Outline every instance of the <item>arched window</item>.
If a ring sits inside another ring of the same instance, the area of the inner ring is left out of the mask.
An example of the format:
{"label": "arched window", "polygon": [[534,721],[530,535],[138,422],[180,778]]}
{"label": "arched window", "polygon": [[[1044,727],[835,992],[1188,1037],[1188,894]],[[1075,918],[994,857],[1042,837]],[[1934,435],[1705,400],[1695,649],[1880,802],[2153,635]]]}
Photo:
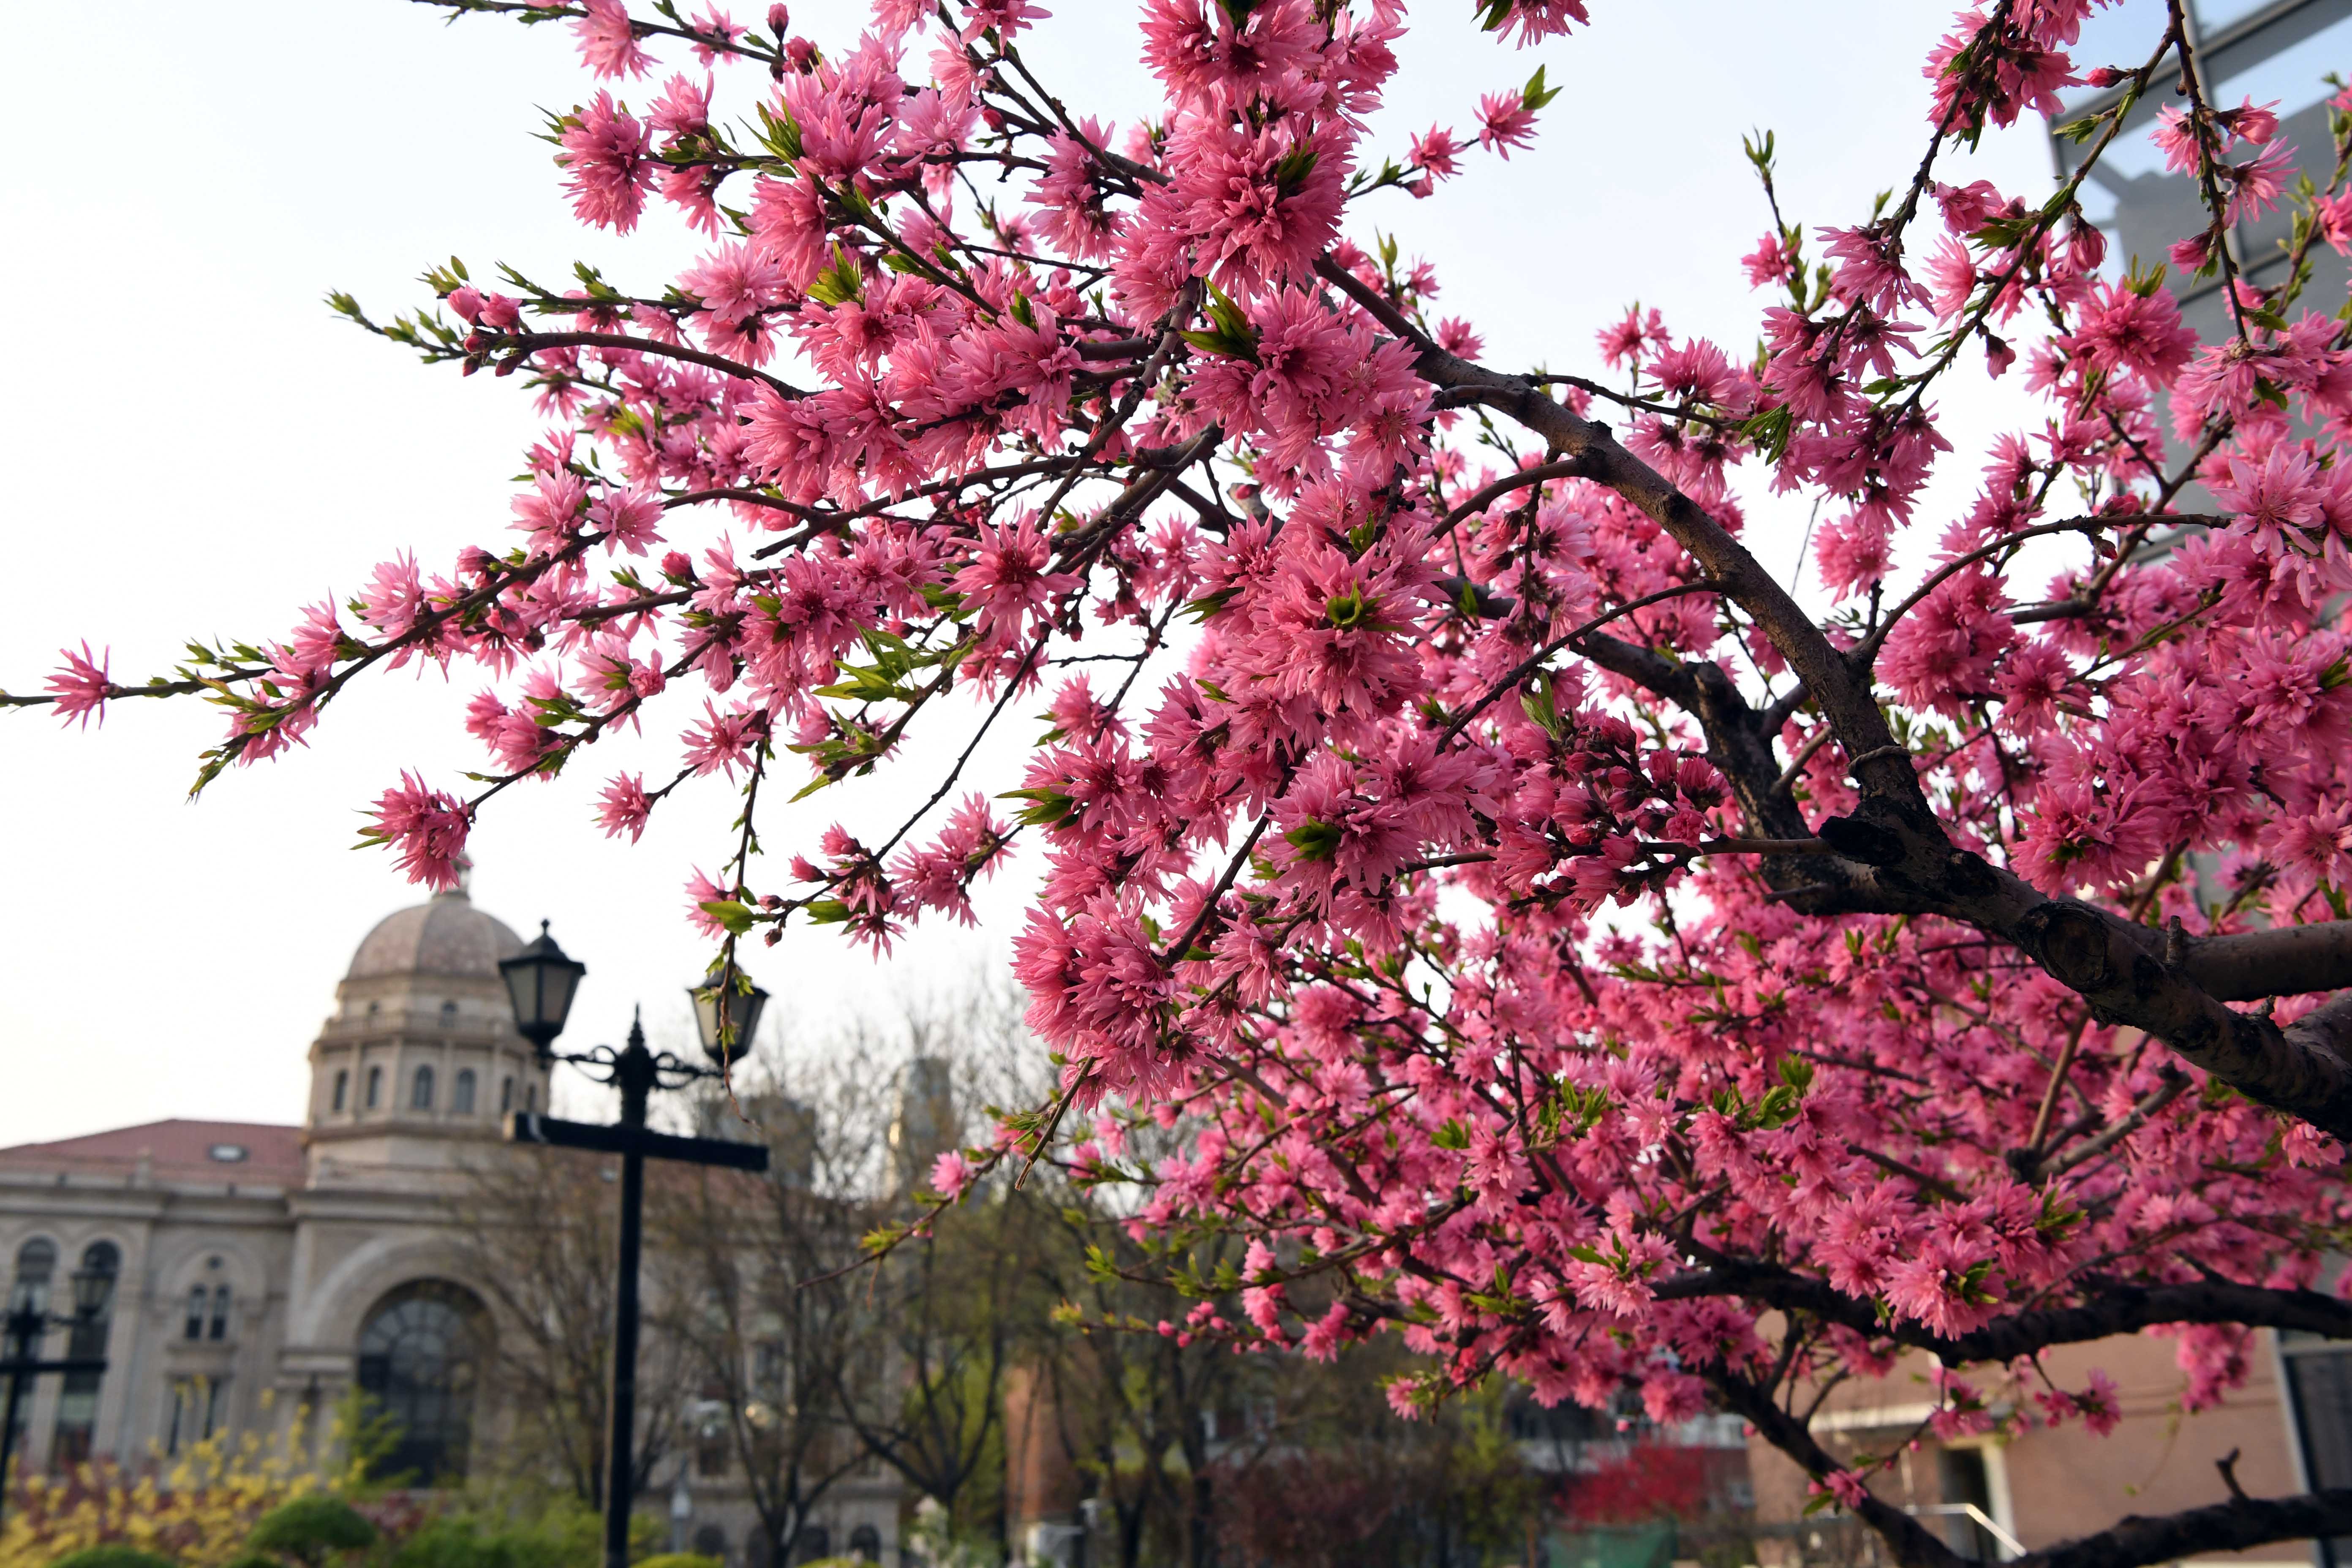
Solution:
{"label": "arched window", "polygon": [[435,1076],[433,1067],[426,1065],[416,1068],[413,1082],[412,1109],[421,1110],[430,1110],[434,1105]]}
{"label": "arched window", "polygon": [[377,1109],[380,1104],[383,1077],[382,1067],[371,1067],[368,1071],[366,1081],[365,1106],[368,1110]]}
{"label": "arched window", "polygon": [[226,1337],[232,1302],[231,1288],[225,1282],[213,1289],[208,1334],[210,1340],[220,1341]]}
{"label": "arched window", "polygon": [[793,1559],[800,1563],[814,1563],[831,1555],[829,1531],[822,1524],[811,1524],[803,1528],[793,1549]]}
{"label": "arched window", "polygon": [[[49,1461],[58,1469],[88,1461],[91,1452],[102,1373],[84,1371],[66,1373],[58,1401]],[[105,1356],[109,1336],[114,1282],[121,1270],[121,1252],[112,1242],[100,1241],[84,1249],[79,1272],[98,1277],[103,1282],[97,1311],[89,1317],[77,1316],[68,1335],[67,1358],[95,1359]]]}
{"label": "arched window", "polygon": [[477,1074],[471,1069],[461,1069],[454,1078],[451,1109],[454,1115],[467,1116],[474,1115],[477,1086]]}
{"label": "arched window", "polygon": [[510,1076],[506,1076],[501,1080],[499,1110],[502,1116],[513,1110],[514,1093],[514,1079]]}
{"label": "arched window", "polygon": [[44,1238],[34,1238],[21,1245],[16,1257],[14,1279],[8,1301],[10,1310],[46,1310],[57,1258],[57,1248],[53,1243]]}
{"label": "arched window", "polygon": [[420,1280],[399,1288],[383,1298],[364,1321],[359,1346],[358,1384],[379,1415],[390,1420],[397,1438],[373,1469],[376,1478],[420,1487],[462,1479],[467,1470],[478,1365],[485,1347],[486,1313],[472,1293],[444,1280]]}
{"label": "arched window", "polygon": [[728,1544],[725,1531],[716,1524],[704,1524],[697,1529],[692,1538],[692,1552],[697,1555],[725,1561],[728,1553]]}
{"label": "arched window", "polygon": [[525,1095],[525,1111],[536,1112],[536,1085],[527,1085]]}
{"label": "arched window", "polygon": [[881,1541],[878,1530],[871,1524],[861,1524],[852,1531],[849,1540],[849,1548],[852,1555],[866,1563],[878,1563],[881,1553]]}
{"label": "arched window", "polygon": [[194,1342],[202,1337],[208,1306],[209,1291],[204,1284],[197,1284],[190,1289],[184,1327],[184,1339]]}
{"label": "arched window", "polygon": [[348,1097],[350,1074],[348,1070],[339,1070],[336,1074],[333,1082],[331,1110],[340,1113],[345,1111]]}
{"label": "arched window", "polygon": [[[56,1245],[46,1239],[35,1238],[26,1241],[17,1251],[7,1302],[10,1310],[43,1311],[47,1309],[57,1258]],[[31,1400],[25,1400],[17,1408],[15,1430],[8,1435],[12,1447],[21,1448],[31,1414]],[[13,1359],[37,1351],[38,1346],[19,1344],[11,1337],[0,1333],[0,1356]]]}
{"label": "arched window", "polygon": [[440,1008],[441,1026],[446,1029],[455,1029],[458,1021],[458,1004],[454,1000],[445,1000]]}

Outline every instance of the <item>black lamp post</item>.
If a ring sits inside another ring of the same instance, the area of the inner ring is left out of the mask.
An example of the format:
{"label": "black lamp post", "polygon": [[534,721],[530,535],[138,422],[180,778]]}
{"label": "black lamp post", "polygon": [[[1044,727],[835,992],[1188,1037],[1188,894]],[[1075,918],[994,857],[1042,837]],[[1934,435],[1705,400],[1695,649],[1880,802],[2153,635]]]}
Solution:
{"label": "black lamp post", "polygon": [[533,1044],[543,1060],[551,1056],[553,1040],[562,1033],[578,984],[587,967],[565,955],[549,933],[549,921],[543,921],[541,934],[512,958],[501,961],[499,966],[509,993],[520,1033]]}
{"label": "black lamp post", "polygon": [[[651,1157],[757,1172],[769,1168],[766,1146],[663,1134],[646,1127],[650,1092],[720,1074],[646,1047],[640,1020],[634,1020],[624,1049],[601,1046],[587,1053],[560,1054],[553,1050],[585,966],[563,954],[542,922],[542,935],[499,966],[514,1007],[519,1032],[535,1045],[542,1063],[569,1062],[620,1089],[623,1114],[617,1125],[572,1122],[532,1112],[509,1113],[506,1139],[621,1154],[622,1173],[608,1418],[604,1568],[628,1568],[628,1523],[634,1494],[634,1413],[640,1308],[638,1292],[645,1159]],[[706,1024],[702,991],[696,991],[698,1021],[706,1051],[724,1065],[746,1052],[766,994],[744,980],[740,989],[712,996]]]}
{"label": "black lamp post", "polygon": [[737,987],[712,984],[689,988],[701,1047],[713,1061],[728,1067],[743,1058],[751,1049],[770,993],[740,976]]}
{"label": "black lamp post", "polygon": [[8,1379],[4,1415],[0,1415],[0,1516],[5,1516],[8,1479],[24,1394],[29,1382],[44,1373],[103,1374],[109,1363],[103,1356],[41,1360],[39,1351],[52,1328],[75,1328],[95,1324],[107,1308],[114,1283],[114,1275],[87,1268],[71,1275],[74,1315],[64,1319],[49,1313],[27,1295],[0,1319],[0,1373]]}

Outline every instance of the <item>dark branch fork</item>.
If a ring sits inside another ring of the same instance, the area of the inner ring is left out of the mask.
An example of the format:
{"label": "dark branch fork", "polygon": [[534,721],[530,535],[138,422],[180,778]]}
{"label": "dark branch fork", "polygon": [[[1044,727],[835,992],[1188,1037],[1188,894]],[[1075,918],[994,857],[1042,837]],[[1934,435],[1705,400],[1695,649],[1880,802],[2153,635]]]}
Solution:
{"label": "dark branch fork", "polygon": [[[2352,1142],[2352,991],[2287,1027],[2225,1002],[2352,987],[2352,934],[2298,927],[2204,940],[2160,931],[2078,900],[2048,898],[2018,876],[1956,846],[1927,804],[1907,748],[1896,741],[1874,696],[1866,662],[1839,649],[1745,547],[1691,499],[1615,440],[1606,426],[1576,416],[1528,378],[1496,372],[1442,351],[1384,299],[1327,258],[1320,274],[1419,353],[1416,372],[1434,385],[1491,408],[1531,431],[1585,479],[1612,489],[1671,534],[1722,594],[1758,624],[1790,666],[1848,758],[1863,800],[1852,816],[1818,825],[1839,856],[1809,858],[1801,870],[1765,867],[1776,890],[1804,913],[1928,914],[1956,921],[2010,943],[2081,996],[2103,1021],[2141,1029],[2246,1097]],[[1763,718],[1716,666],[1701,662],[1677,667],[1647,651],[1594,637],[1578,650],[1692,712],[1759,837],[1808,838],[1816,833],[1784,790]]]}

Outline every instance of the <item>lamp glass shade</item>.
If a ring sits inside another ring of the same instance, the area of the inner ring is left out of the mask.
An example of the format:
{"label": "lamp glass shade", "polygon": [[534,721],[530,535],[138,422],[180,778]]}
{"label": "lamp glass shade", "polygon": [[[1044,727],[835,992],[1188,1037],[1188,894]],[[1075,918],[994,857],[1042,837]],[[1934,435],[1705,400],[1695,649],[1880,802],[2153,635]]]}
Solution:
{"label": "lamp glass shade", "polygon": [[544,1052],[562,1031],[578,984],[587,966],[566,956],[548,932],[548,921],[542,921],[542,933],[514,957],[500,961],[499,966],[513,1008],[518,1032]]}
{"label": "lamp glass shade", "polygon": [[[769,993],[753,984],[746,993],[721,984],[689,988],[702,1049],[714,1060],[732,1064],[750,1053]],[[722,1049],[720,1043],[720,1005],[724,1000],[727,1022],[731,1029],[731,1042]]]}
{"label": "lamp glass shade", "polygon": [[94,1320],[103,1313],[110,1302],[115,1279],[113,1273],[86,1268],[71,1276],[73,1305],[76,1316],[85,1320]]}

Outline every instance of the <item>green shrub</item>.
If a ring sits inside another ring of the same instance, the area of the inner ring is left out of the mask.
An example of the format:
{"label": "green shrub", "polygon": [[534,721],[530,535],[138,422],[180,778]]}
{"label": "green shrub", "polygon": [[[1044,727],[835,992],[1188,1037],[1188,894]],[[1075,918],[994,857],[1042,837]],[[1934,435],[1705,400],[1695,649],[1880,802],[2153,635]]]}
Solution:
{"label": "green shrub", "polygon": [[247,1553],[265,1557],[290,1557],[310,1568],[317,1568],[332,1553],[372,1546],[379,1538],[375,1526],[348,1503],[327,1494],[310,1494],[288,1501],[262,1517],[247,1541]]}
{"label": "green shrub", "polygon": [[677,1553],[665,1553],[646,1558],[635,1564],[633,1568],[724,1568],[721,1560],[709,1556],[688,1552]]}
{"label": "green shrub", "polygon": [[427,1521],[392,1553],[385,1568],[602,1568],[602,1521],[599,1514],[568,1500],[534,1513],[506,1513],[485,1509],[446,1513]]}

